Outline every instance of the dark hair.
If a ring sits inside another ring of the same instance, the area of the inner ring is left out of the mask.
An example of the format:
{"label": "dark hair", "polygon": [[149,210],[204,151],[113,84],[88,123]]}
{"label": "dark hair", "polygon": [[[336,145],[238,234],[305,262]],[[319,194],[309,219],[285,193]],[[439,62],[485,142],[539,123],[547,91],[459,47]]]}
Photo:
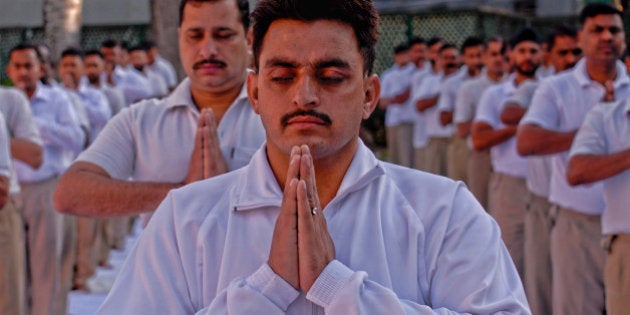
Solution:
{"label": "dark hair", "polygon": [[125,51],[128,51],[130,46],[130,43],[127,41],[121,41],[120,44],[120,48]]}
{"label": "dark hair", "polygon": [[479,46],[484,46],[484,41],[480,38],[471,36],[466,38],[461,46],[460,51],[461,53],[465,53],[464,52],[467,48]]}
{"label": "dark hair", "polygon": [[405,42],[399,44],[394,47],[394,54],[398,55],[397,54],[409,51],[410,46]]}
{"label": "dark hair", "polygon": [[510,47],[514,48],[516,46],[522,42],[527,41],[536,42],[534,43],[540,44],[541,42],[539,35],[532,29],[530,28],[523,28],[513,36],[510,40]]}
{"label": "dark hair", "polygon": [[440,47],[439,52],[440,54],[444,51],[448,49],[453,49],[457,50],[457,47],[453,44],[449,43],[445,43]]}
{"label": "dark hair", "polygon": [[[246,34],[250,25],[249,4],[249,0],[235,0],[241,17],[241,22]],[[179,10],[179,27],[182,23],[184,18],[184,9],[186,4],[190,2],[199,2],[197,3],[206,2],[215,2],[220,0],[181,0]]]}
{"label": "dark hair", "polygon": [[154,41],[150,40],[143,40],[139,45],[143,47],[147,50],[151,49],[152,48],[157,47],[157,45]]}
{"label": "dark hair", "polygon": [[32,43],[28,42],[24,42],[15,46],[10,50],[8,55],[9,59],[13,52],[17,51],[26,50],[33,50],[36,54],[37,60],[41,63],[45,65],[46,61],[41,53],[38,48],[37,44]]}
{"label": "dark hair", "polygon": [[364,73],[372,74],[376,52],[375,47],[378,35],[378,25],[379,17],[373,2],[369,0],[322,0],[318,1],[298,0],[260,0],[252,14],[253,22],[253,48],[255,68],[257,70],[263,40],[272,22],[281,19],[289,19],[310,22],[318,20],[332,20],[348,25],[353,28],[357,41],[358,48],[364,60]]}
{"label": "dark hair", "polygon": [[583,8],[580,14],[579,19],[580,24],[583,26],[587,18],[592,18],[598,15],[617,15],[623,20],[623,13],[616,8],[607,4],[601,3],[590,3]]}
{"label": "dark hair", "polygon": [[415,36],[416,37],[412,37],[408,42],[409,47],[410,47],[417,44],[426,44],[426,42],[423,38]]}
{"label": "dark hair", "polygon": [[577,38],[577,32],[576,28],[570,25],[566,24],[562,24],[555,27],[553,31],[547,38],[546,42],[548,45],[548,51],[551,51],[554,45],[555,45],[555,41],[557,37],[566,37]]}
{"label": "dark hair", "polygon": [[61,54],[61,58],[68,56],[77,56],[82,59],[84,59],[85,54],[84,53],[81,49],[73,47],[69,47],[65,49],[64,49]]}
{"label": "dark hair", "polygon": [[484,49],[486,49],[488,48],[488,44],[492,42],[497,42],[501,44],[501,51],[500,49],[501,54],[505,54],[506,53],[507,45],[506,41],[503,37],[499,36],[493,36],[486,40],[484,44]]}
{"label": "dark hair", "polygon": [[104,59],[104,55],[100,51],[95,49],[90,49],[92,50],[88,50],[83,54],[87,57],[88,56],[96,55],[102,59]]}
{"label": "dark hair", "polygon": [[131,53],[135,51],[142,51],[146,52],[148,50],[146,46],[144,46],[141,44],[133,46],[128,49],[128,52]]}
{"label": "dark hair", "polygon": [[427,46],[430,47],[436,44],[444,42],[443,41],[443,39],[439,37],[431,37],[427,42]]}
{"label": "dark hair", "polygon": [[120,43],[118,40],[112,39],[107,39],[102,42],[101,43],[101,47],[106,48],[111,48],[120,47]]}

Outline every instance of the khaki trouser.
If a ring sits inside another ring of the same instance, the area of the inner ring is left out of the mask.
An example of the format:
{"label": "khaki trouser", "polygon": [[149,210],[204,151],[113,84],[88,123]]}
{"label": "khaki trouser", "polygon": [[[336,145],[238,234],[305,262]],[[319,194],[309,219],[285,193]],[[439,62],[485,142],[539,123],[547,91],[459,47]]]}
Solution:
{"label": "khaki trouser", "polygon": [[447,174],[447,150],[450,142],[450,138],[431,138],[425,150],[425,170],[428,172],[439,175],[446,176]]}
{"label": "khaki trouser", "polygon": [[415,148],[414,151],[414,163],[413,167],[418,170],[425,171],[424,166],[426,165],[425,158],[425,147],[421,147],[423,148]]}
{"label": "khaki trouser", "polygon": [[479,152],[472,150],[467,165],[468,174],[467,172],[468,185],[470,190],[482,206],[487,210],[488,208],[488,193],[489,183],[492,172],[491,159],[489,151],[487,150]]}
{"label": "khaki trouser", "polygon": [[52,202],[52,195],[57,183],[57,177],[34,183],[21,183],[20,199],[23,205],[22,215],[26,228],[26,242],[28,265],[28,273],[30,277],[27,288],[31,295],[31,314],[41,315],[54,314],[60,293],[61,251],[62,244],[61,239],[62,223],[63,217],[55,211]]}
{"label": "khaki trouser", "polygon": [[469,157],[471,152],[467,144],[466,140],[454,135],[448,147],[447,152],[447,172],[448,177],[454,180],[462,181],[467,183],[468,163]]}
{"label": "khaki trouser", "polygon": [[95,259],[98,265],[102,266],[106,266],[108,263],[111,247],[112,249],[113,239],[112,232],[110,227],[111,219],[107,218],[97,218],[96,221],[97,228],[95,243]]}
{"label": "khaki trouser", "polygon": [[58,300],[55,313],[59,315],[63,315],[67,314],[68,295],[72,287],[72,282],[76,260],[77,250],[77,229],[76,216],[61,214],[63,223],[62,222],[61,241],[62,241],[61,256],[60,292],[58,295]]}
{"label": "khaki trouser", "polygon": [[539,315],[552,314],[552,280],[550,245],[550,235],[553,225],[554,218],[551,212],[551,205],[545,197],[537,196],[529,191],[529,199],[525,223],[525,238],[524,249],[525,259],[524,272],[525,278],[523,282],[528,301],[533,315]]}
{"label": "khaki trouser", "polygon": [[76,272],[74,275],[73,282],[74,286],[81,288],[81,287],[85,288],[87,279],[94,275],[98,256],[96,249],[97,231],[97,218],[78,217],[77,220],[77,231]]}
{"label": "khaki trouser", "polygon": [[18,203],[13,198],[9,198],[8,202],[0,211],[0,314],[8,314],[23,315],[27,314],[26,295],[26,260],[24,228],[23,222],[21,217]]}
{"label": "khaki trouser", "polygon": [[524,279],[524,261],[525,219],[527,208],[527,191],[525,179],[499,173],[493,173],[491,178],[489,202],[489,212],[497,222],[501,230],[501,236],[515,265],[521,279]]}
{"label": "khaki trouser", "polygon": [[555,223],[551,233],[552,283],[553,315],[581,315],[602,314],[604,309],[604,293],[603,278],[605,254],[600,245],[601,233],[600,215],[588,215],[560,207],[553,207],[558,210]]}
{"label": "khaki trouser", "polygon": [[630,307],[630,235],[624,234],[620,234],[610,239],[609,250],[606,255],[605,271],[604,276],[606,303],[607,314],[612,315],[628,314]]}
{"label": "khaki trouser", "polygon": [[413,123],[409,122],[410,123],[403,123],[393,126],[387,127],[386,131],[388,154],[388,161],[395,164],[407,167],[412,167],[414,162],[413,157]]}

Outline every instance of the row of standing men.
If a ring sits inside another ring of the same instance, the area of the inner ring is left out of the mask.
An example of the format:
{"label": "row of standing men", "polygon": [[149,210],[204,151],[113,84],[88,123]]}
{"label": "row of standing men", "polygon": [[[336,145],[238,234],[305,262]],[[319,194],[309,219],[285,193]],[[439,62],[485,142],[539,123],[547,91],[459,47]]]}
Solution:
{"label": "row of standing men", "polygon": [[156,45],[150,41],[131,48],[112,38],[103,42],[99,50],[83,51],[77,48],[67,48],[61,54],[58,65],[54,64],[46,46],[27,43],[19,44],[10,50],[7,73],[15,88],[1,88],[0,96],[0,219],[2,223],[0,257],[0,314],[66,314],[68,293],[71,289],[88,290],[87,279],[93,275],[97,265],[108,267],[109,249],[123,249],[124,239],[134,221],[128,217],[98,219],[57,213],[53,205],[53,194],[59,177],[79,154],[91,144],[110,119],[123,108],[142,99],[165,97],[178,83],[174,67],[158,54]]}
{"label": "row of standing men", "polygon": [[[395,48],[395,65],[382,74],[383,88],[380,104],[386,111],[388,158],[391,162],[465,181],[478,200],[497,221],[502,231],[502,237],[522,279],[533,314],[603,314],[622,314],[629,304],[623,298],[623,285],[630,281],[620,275],[625,267],[622,259],[629,256],[623,235],[630,232],[630,222],[623,210],[628,204],[627,192],[630,185],[628,170],[629,124],[625,99],[630,91],[630,79],[620,58],[626,49],[622,13],[607,5],[589,5],[581,12],[579,31],[568,25],[559,25],[544,43],[532,29],[522,29],[507,42],[497,37],[484,42],[476,38],[467,38],[460,49],[437,38],[426,41],[417,37]],[[607,155],[620,152],[624,154],[611,161]],[[603,234],[604,248],[599,244]]]}

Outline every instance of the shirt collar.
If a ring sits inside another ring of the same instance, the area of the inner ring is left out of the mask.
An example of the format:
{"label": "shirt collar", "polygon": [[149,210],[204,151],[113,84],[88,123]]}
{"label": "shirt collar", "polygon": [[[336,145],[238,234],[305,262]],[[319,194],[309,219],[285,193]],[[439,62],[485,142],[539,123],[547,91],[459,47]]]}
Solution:
{"label": "shirt collar", "polygon": [[[589,76],[586,69],[586,58],[582,58],[574,67],[573,74],[577,81],[581,87],[586,87],[594,82]],[[621,61],[617,61],[616,64],[617,72],[617,76],[614,82],[613,81],[615,89],[630,84],[630,78],[627,73],[625,67]]]}
{"label": "shirt collar", "polygon": [[[198,110],[192,99],[191,90],[191,84],[189,78],[185,78],[176,88],[165,100],[166,108],[171,109],[182,107],[188,107],[198,113]],[[246,84],[244,82],[238,95],[232,104],[235,104],[240,101],[247,98]]]}
{"label": "shirt collar", "polygon": [[[279,207],[282,201],[283,193],[275,178],[268,161],[266,153],[266,143],[254,154],[249,164],[244,168],[240,170],[241,172],[235,194],[235,211],[242,211],[258,209],[264,207]],[[354,157],[343,179],[335,197],[330,204],[332,204],[341,199],[345,196],[362,188],[384,173],[381,163],[365,145],[359,139],[359,144]]]}
{"label": "shirt collar", "polygon": [[40,101],[48,101],[49,97],[49,89],[51,89],[51,87],[49,87],[40,82],[37,82],[36,87],[35,93],[33,95],[31,99],[33,101],[37,100]]}

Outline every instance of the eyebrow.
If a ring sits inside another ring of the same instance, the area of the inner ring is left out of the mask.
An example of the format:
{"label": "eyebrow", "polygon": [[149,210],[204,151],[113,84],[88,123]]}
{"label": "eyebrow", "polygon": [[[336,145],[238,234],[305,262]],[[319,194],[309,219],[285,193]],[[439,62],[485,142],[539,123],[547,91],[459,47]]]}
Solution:
{"label": "eyebrow", "polygon": [[[314,62],[314,68],[319,70],[320,69],[330,68],[333,67],[338,68],[347,69],[351,68],[348,62],[338,58],[333,58]],[[276,57],[268,60],[265,64],[266,67],[278,67],[294,69],[298,68],[299,66],[297,63],[286,60],[286,59]]]}

